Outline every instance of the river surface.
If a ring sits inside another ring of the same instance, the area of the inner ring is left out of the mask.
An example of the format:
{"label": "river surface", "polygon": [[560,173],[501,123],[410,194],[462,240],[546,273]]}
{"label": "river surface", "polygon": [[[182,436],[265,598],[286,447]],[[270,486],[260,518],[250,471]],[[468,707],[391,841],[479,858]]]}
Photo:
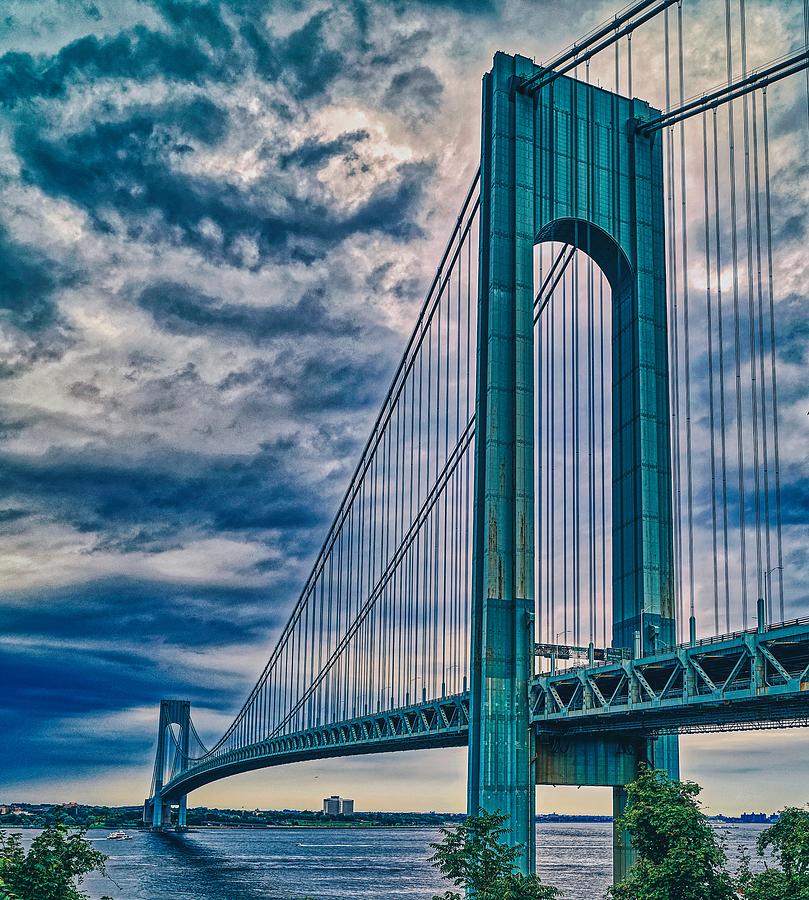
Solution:
{"label": "river surface", "polygon": [[[88,837],[110,857],[107,866],[111,880],[93,876],[83,886],[94,900],[108,894],[116,900],[252,900],[363,900],[376,897],[385,900],[428,900],[448,887],[428,864],[429,844],[440,836],[436,828],[315,829],[311,828],[275,828],[271,829],[208,829],[182,834],[155,834],[130,830],[131,842],[107,842],[103,832],[89,832]],[[539,867],[542,880],[562,889],[565,900],[602,900],[611,872],[611,825],[607,823],[566,823],[540,826],[537,830]],[[717,827],[735,869],[736,851],[741,844],[754,853],[755,839],[764,826],[734,824]],[[25,832],[26,844],[33,838],[33,832]]]}

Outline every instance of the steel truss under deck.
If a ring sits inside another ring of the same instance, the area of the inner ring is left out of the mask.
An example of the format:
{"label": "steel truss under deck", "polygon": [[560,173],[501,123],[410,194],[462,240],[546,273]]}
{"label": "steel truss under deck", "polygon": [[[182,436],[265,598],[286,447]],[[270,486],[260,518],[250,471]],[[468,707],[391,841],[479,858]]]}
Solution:
{"label": "steel truss under deck", "polygon": [[806,722],[809,715],[809,617],[792,622],[708,639],[640,658],[572,668],[560,673],[544,675],[534,680],[531,690],[532,720],[539,732],[568,735],[632,731],[657,734],[691,730],[719,730],[727,726],[769,722]]}
{"label": "steel truss under deck", "polygon": [[466,745],[469,717],[469,701],[468,692],[405,707],[362,716],[341,722],[268,738],[238,749],[213,756],[183,771],[163,787],[162,796],[164,801],[170,802],[196,788],[226,776],[260,768],[327,757]]}
{"label": "steel truss under deck", "polygon": [[[559,673],[534,677],[530,694],[532,722],[537,733],[552,736],[605,735],[632,732],[645,734],[755,728],[771,723],[809,725],[809,617],[788,623],[703,640],[649,656],[571,668]],[[327,757],[465,745],[468,736],[469,694],[460,694],[274,737],[208,759],[187,769],[163,786],[162,799],[169,802],[206,783],[249,770]]]}

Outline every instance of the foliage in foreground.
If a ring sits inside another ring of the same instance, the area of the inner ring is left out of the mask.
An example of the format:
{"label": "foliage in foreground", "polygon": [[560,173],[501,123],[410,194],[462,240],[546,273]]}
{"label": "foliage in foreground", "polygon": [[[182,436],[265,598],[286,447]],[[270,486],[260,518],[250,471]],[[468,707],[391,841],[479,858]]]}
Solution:
{"label": "foliage in foreground", "polygon": [[98,871],[105,875],[106,855],[93,848],[84,838],[85,831],[70,831],[64,824],[58,823],[47,828],[35,838],[27,854],[22,846],[20,836],[0,831],[0,900],[84,900],[88,895],[77,887],[90,872]]}
{"label": "foliage in foreground", "polygon": [[[429,861],[455,886],[473,890],[476,900],[553,900],[561,894],[556,888],[542,884],[536,875],[524,876],[514,871],[521,847],[508,845],[502,841],[508,830],[503,826],[509,817],[481,809],[478,815],[468,817],[463,824],[452,828],[442,828],[443,840],[429,845],[435,851]],[[461,900],[461,894],[448,889],[442,897],[434,897],[433,900]]]}
{"label": "foliage in foreground", "polygon": [[765,863],[764,870],[754,874],[750,872],[750,857],[744,854],[739,875],[739,888],[745,900],[809,900],[809,811],[795,807],[782,810],[778,821],[759,835],[757,842],[757,854],[761,859],[769,849],[777,865],[771,866]]}
{"label": "foliage in foreground", "polygon": [[609,890],[609,895],[615,900],[733,900],[736,896],[731,877],[725,869],[726,856],[696,799],[702,788],[695,783],[670,780],[664,772],[643,767],[634,782],[627,786],[628,802],[626,811],[618,825],[628,831],[637,854],[637,861],[623,881]]}

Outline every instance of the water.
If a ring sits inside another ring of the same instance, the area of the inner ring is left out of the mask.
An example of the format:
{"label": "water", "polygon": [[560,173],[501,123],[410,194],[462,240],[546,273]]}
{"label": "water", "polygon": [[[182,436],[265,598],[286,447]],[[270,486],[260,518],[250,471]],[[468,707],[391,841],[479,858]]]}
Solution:
{"label": "water", "polygon": [[[92,832],[87,836],[110,857],[107,871],[116,884],[94,875],[83,885],[94,900],[108,894],[117,900],[247,900],[358,900],[363,897],[390,900],[428,900],[448,887],[428,864],[429,844],[440,836],[436,828],[316,829],[312,828],[283,828],[265,830],[209,829],[183,834],[159,834],[131,831],[131,842],[106,842],[104,832]],[[541,878],[563,889],[566,900],[598,900],[604,896],[611,875],[611,825],[607,823],[542,825],[537,831]],[[755,839],[765,825],[719,825],[718,829],[735,867],[736,849],[741,844],[754,853]],[[35,833],[27,831],[25,843],[29,843]]]}

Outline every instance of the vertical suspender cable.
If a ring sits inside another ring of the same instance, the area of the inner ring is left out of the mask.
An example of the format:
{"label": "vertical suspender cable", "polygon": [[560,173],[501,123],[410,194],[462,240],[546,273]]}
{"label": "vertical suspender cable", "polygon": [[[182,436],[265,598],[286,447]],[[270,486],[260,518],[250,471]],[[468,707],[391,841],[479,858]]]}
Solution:
{"label": "vertical suspender cable", "polygon": [[[758,415],[758,391],[756,365],[758,348],[756,339],[753,270],[752,209],[750,165],[750,131],[748,94],[742,98],[743,120],[746,234],[747,250],[747,266],[746,270],[748,301],[748,338],[751,391],[752,434],[754,473],[754,504],[756,547],[756,569],[757,597],[763,597],[762,574],[761,492]],[[740,32],[740,41],[742,76],[747,75],[746,17],[745,0],[739,0]]]}
{"label": "vertical suspender cable", "polygon": [[[468,580],[468,575],[471,564],[471,552],[469,546],[470,525],[469,520],[469,473],[472,451],[467,448],[466,455],[465,512],[465,546],[464,569],[465,573],[464,590],[464,646],[469,650],[469,612],[471,601]],[[471,235],[467,238],[467,300],[466,359],[467,376],[465,380],[466,396],[466,413],[465,420],[469,421],[472,407],[471,398],[472,366],[471,340],[472,328],[472,305],[471,301],[472,291],[471,285],[472,271],[471,259],[472,255],[472,240]],[[467,669],[472,662],[468,660]]]}
{"label": "vertical suspender cable", "polygon": [[[463,646],[460,633],[461,617],[460,571],[461,563],[461,544],[460,540],[461,528],[460,516],[461,506],[461,461],[456,470],[455,519],[454,531],[457,538],[455,545],[454,568],[456,577],[455,582],[455,626],[454,631],[456,674],[456,684],[461,675],[461,655]],[[455,414],[456,424],[455,444],[460,440],[461,428],[461,360],[462,286],[462,252],[458,252],[458,277],[456,331],[456,382],[455,386],[456,406]],[[470,240],[467,234],[466,241]]]}
{"label": "vertical suspender cable", "polygon": [[564,631],[562,636],[566,639],[568,628],[568,507],[567,499],[568,495],[567,460],[567,286],[568,276],[565,272],[562,281],[562,409],[563,414],[562,431],[562,455],[561,459],[562,469],[563,515],[562,543],[563,559],[563,621]]}
{"label": "vertical suspender cable", "polygon": [[[728,115],[731,243],[733,278],[734,340],[736,387],[736,422],[737,440],[740,543],[741,610],[743,622],[747,624],[747,582],[745,504],[745,482],[742,391],[741,380],[741,344],[740,327],[737,224],[735,144],[735,133],[733,111],[733,102],[727,102]],[[732,41],[730,0],[725,0],[726,16],[726,55],[728,84],[732,81],[733,72],[732,59]]]}
{"label": "vertical suspender cable", "polygon": [[549,642],[554,641],[555,623],[555,570],[556,566],[555,547],[556,500],[555,481],[555,458],[554,445],[556,436],[556,370],[555,347],[556,311],[554,300],[556,291],[552,291],[548,301],[546,348],[546,407],[548,411],[548,422],[546,438],[546,493],[548,512],[547,517],[546,550],[547,565],[546,578],[546,637]]}
{"label": "vertical suspender cable", "polygon": [[[448,488],[443,489],[443,513],[442,588],[442,633],[441,637],[442,647],[441,654],[442,676],[441,680],[442,698],[446,693],[447,649],[447,588],[448,504],[449,497]],[[450,304],[450,290],[448,284],[446,300],[447,320],[445,331],[445,385],[444,424],[444,461],[448,456],[449,422],[449,356],[450,324],[449,320]]]}
{"label": "vertical suspender cable", "polygon": [[[378,530],[378,512],[380,508],[380,502],[378,488],[378,452],[375,451],[372,464],[372,496],[371,541],[370,555],[371,563],[371,576],[369,583],[377,581],[379,549],[381,545],[377,538]],[[369,693],[370,697],[369,701],[373,710],[378,687],[378,667],[377,652],[381,652],[377,635],[380,620],[379,611],[379,605],[377,601],[372,608],[370,614],[369,630],[371,634],[371,649],[369,662],[370,682]]]}
{"label": "vertical suspender cable", "polygon": [[[414,686],[419,679],[424,686],[424,631],[423,612],[425,601],[422,596],[423,572],[424,568],[423,561],[422,533],[424,529],[423,523],[416,532],[415,553],[415,626],[416,630],[415,653],[415,670],[420,670],[420,675],[414,675]],[[422,440],[423,400],[423,342],[419,350],[418,405],[416,488],[416,502],[420,508],[422,500],[422,493],[421,489],[423,465]]]}
{"label": "vertical suspender cable", "polygon": [[632,33],[630,32],[627,36],[627,95],[631,100],[633,93],[632,68]]}
{"label": "vertical suspender cable", "polygon": [[716,493],[716,463],[715,434],[716,430],[714,400],[713,337],[711,265],[711,250],[709,208],[708,153],[707,112],[703,110],[702,119],[703,150],[704,220],[704,242],[706,266],[706,308],[707,326],[706,330],[707,344],[710,445],[712,541],[714,620],[715,633],[719,635],[719,598],[718,575],[717,520]]}
{"label": "vertical suspender cable", "polygon": [[[589,640],[596,642],[597,638],[595,591],[596,542],[595,525],[595,412],[594,385],[594,277],[593,264],[588,248],[587,277],[587,325],[588,347],[587,358],[588,388],[587,392],[588,408],[588,541],[590,550],[588,564],[589,628]],[[588,245],[590,233],[588,228]]]}
{"label": "vertical suspender cable", "polygon": [[770,589],[769,576],[772,567],[771,550],[771,523],[769,465],[769,450],[767,400],[767,386],[765,370],[764,318],[762,268],[760,164],[758,146],[758,121],[756,93],[752,93],[752,122],[756,249],[758,349],[759,371],[759,386],[761,401],[761,419],[763,479],[765,556],[764,589],[766,596],[768,621],[773,622],[772,593]]}
{"label": "vertical suspender cable", "polygon": [[725,593],[725,629],[730,631],[730,600],[728,497],[726,427],[724,352],[722,289],[721,279],[722,273],[721,252],[720,199],[718,152],[718,133],[717,112],[715,108],[712,113],[712,151],[713,161],[716,265],[717,277],[716,287],[717,301],[717,333],[719,370],[720,434],[722,494],[723,538],[723,569]]}
{"label": "vertical suspender cable", "polygon": [[[672,451],[673,457],[673,506],[675,513],[675,533],[674,548],[676,560],[676,576],[677,618],[680,637],[683,632],[683,568],[680,433],[678,293],[676,274],[677,258],[675,215],[675,179],[673,129],[668,127],[666,134],[668,238],[669,257],[668,262],[669,294],[671,298],[671,319],[670,342],[671,374],[670,378],[671,410],[673,429]],[[670,46],[668,9],[664,12],[665,80],[666,108],[671,106]]]}
{"label": "vertical suspender cable", "polygon": [[[348,611],[347,618],[350,623],[353,619],[354,609],[352,579],[354,548],[354,510],[353,505],[349,508],[348,525],[348,563],[346,567],[346,596]],[[352,710],[352,716],[357,716],[355,697],[352,696],[352,669],[355,661],[357,640],[356,635],[349,645],[348,650],[349,654],[345,668],[345,694],[347,707]],[[298,685],[296,700],[300,697],[301,689]]]}
{"label": "vertical suspender cable", "polygon": [[[680,180],[682,259],[683,332],[685,379],[686,445],[687,501],[688,533],[689,601],[690,615],[693,619],[695,612],[695,586],[694,563],[692,451],[690,361],[689,316],[688,258],[686,191],[686,161],[684,120],[679,125],[680,159]],[[684,87],[684,60],[683,43],[682,0],[677,4],[678,38],[679,98],[681,106],[685,101]]]}
{"label": "vertical suspender cable", "polygon": [[[572,437],[573,457],[572,484],[573,548],[572,569],[574,606],[573,615],[573,636],[576,644],[581,644],[580,573],[580,454],[579,450],[580,436],[579,355],[579,253],[574,258],[574,266],[572,274],[571,316],[572,320],[572,398],[573,408]],[[578,177],[578,167],[576,163],[576,177]]]}
{"label": "vertical suspender cable", "polygon": [[785,613],[784,604],[781,497],[780,480],[780,458],[778,420],[777,380],[776,375],[776,338],[774,308],[774,284],[772,238],[771,196],[767,94],[766,87],[762,94],[762,110],[763,124],[767,251],[768,263],[769,322],[770,338],[770,368],[772,403],[774,464],[775,468],[776,536],[779,579],[779,602],[780,620],[784,620]]}
{"label": "vertical suspender cable", "polygon": [[[588,562],[589,627],[589,640],[595,643],[597,639],[595,588],[596,541],[595,536],[595,471],[594,440],[595,422],[594,399],[594,280],[591,239],[591,229],[588,224],[587,235],[587,365],[588,382],[587,386],[588,430],[588,544],[590,552]],[[592,124],[593,118],[593,94],[589,87],[590,81],[590,64],[588,60],[586,67],[586,81],[588,85],[587,100],[587,120],[586,141],[588,178],[587,183],[587,210],[588,222],[593,220],[593,201],[595,172],[594,161]]]}
{"label": "vertical suspender cable", "polygon": [[[377,709],[382,708],[383,694],[387,678],[386,641],[386,613],[388,589],[386,584],[377,602],[379,608],[377,638],[379,647],[377,673]],[[386,551],[388,530],[387,525],[388,506],[387,499],[388,486],[387,467],[387,443],[384,437],[380,442],[382,454],[382,469],[380,507],[379,551],[380,573],[384,570],[387,557]]]}
{"label": "vertical suspender cable", "polygon": [[[803,5],[804,35],[804,47],[809,47],[809,0],[804,0]],[[806,75],[806,94],[807,116],[807,123],[809,126],[809,68],[807,68],[805,73]]]}
{"label": "vertical suspender cable", "polygon": [[[407,686],[407,692],[410,693],[410,687],[413,683],[416,667],[415,638],[415,616],[416,608],[415,604],[416,558],[415,544],[411,543],[409,550],[408,605],[407,674],[410,680]],[[415,437],[415,411],[416,407],[415,392],[416,381],[414,368],[411,372],[410,380],[411,390],[410,413],[410,462],[409,485],[409,519],[412,524],[414,520],[418,501],[417,495],[414,498],[415,472],[414,468],[416,464],[415,455],[416,450]]]}
{"label": "vertical suspender cable", "polygon": [[[543,345],[543,330],[546,324],[540,319],[535,326],[534,337],[537,386],[535,407],[536,413],[537,445],[538,449],[536,455],[537,465],[536,508],[537,513],[536,554],[537,575],[536,582],[538,587],[535,598],[538,626],[538,639],[542,643],[544,630],[543,625],[543,613],[545,602],[543,586],[544,532],[544,522],[546,515],[543,502],[544,456],[544,399],[543,390],[545,386],[543,371],[546,349]],[[538,283],[542,285],[542,265],[543,245],[540,243],[540,266]]]}
{"label": "vertical suspender cable", "polygon": [[604,362],[606,342],[604,323],[604,277],[603,272],[599,271],[599,315],[600,349],[599,359],[600,367],[600,387],[599,391],[600,401],[600,471],[601,493],[600,499],[601,515],[601,554],[602,618],[602,645],[607,648],[607,601],[606,565],[607,549],[606,510],[606,468],[605,464],[606,446],[605,423],[605,367]]}
{"label": "vertical suspender cable", "polygon": [[571,120],[572,130],[573,206],[576,255],[574,259],[572,299],[572,357],[573,423],[573,574],[574,618],[573,636],[576,644],[581,644],[581,601],[580,584],[581,568],[580,545],[580,410],[579,349],[580,332],[579,325],[579,186],[578,93],[575,68],[572,94],[573,106]]}
{"label": "vertical suspender cable", "polygon": [[[406,410],[406,393],[403,389],[397,402],[397,466],[396,485],[398,505],[398,535],[396,543],[396,551],[400,547],[406,530],[405,513],[405,485],[404,470],[405,466]],[[401,556],[396,568],[394,585],[397,614],[395,620],[397,639],[395,658],[395,696],[397,705],[402,704],[402,674],[404,667],[404,647],[405,575],[405,558]]]}
{"label": "vertical suspender cable", "polygon": [[[365,514],[364,501],[365,479],[360,482],[360,489],[356,495],[353,504],[356,509],[357,550],[353,580],[355,585],[355,594],[358,608],[363,604],[364,570]],[[361,624],[357,634],[354,668],[354,684],[352,692],[354,696],[358,714],[365,714],[364,674],[367,642],[367,618]],[[307,688],[312,679],[311,675],[306,684]]]}
{"label": "vertical suspender cable", "polygon": [[[425,528],[425,553],[424,612],[425,636],[425,651],[424,655],[425,677],[423,688],[427,688],[427,677],[431,679],[430,688],[432,688],[432,672],[427,671],[429,664],[434,662],[435,657],[432,645],[432,618],[430,614],[435,604],[435,598],[432,586],[432,532],[433,514],[432,509],[426,517]],[[426,421],[426,469],[425,494],[429,495],[431,486],[430,477],[432,422],[432,321],[428,330],[427,400],[425,409]]]}

